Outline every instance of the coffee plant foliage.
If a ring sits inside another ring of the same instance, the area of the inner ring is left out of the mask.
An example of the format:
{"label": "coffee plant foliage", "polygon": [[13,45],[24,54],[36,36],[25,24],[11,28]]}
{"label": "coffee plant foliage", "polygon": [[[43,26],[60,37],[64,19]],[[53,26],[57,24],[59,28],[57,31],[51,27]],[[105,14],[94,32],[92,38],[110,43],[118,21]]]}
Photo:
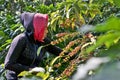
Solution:
{"label": "coffee plant foliage", "polygon": [[[120,33],[119,29],[120,23],[119,15],[120,17],[120,1],[118,0],[47,0],[40,0],[42,1],[36,0],[32,0],[34,1],[28,0],[11,0],[11,2],[7,0],[1,0],[0,3],[1,4],[0,9],[1,10],[0,15],[1,24],[0,25],[0,54],[1,58],[0,60],[1,66],[3,62],[4,64],[4,58],[7,53],[8,50],[11,42],[14,37],[24,31],[24,29],[20,22],[19,17],[21,13],[25,11],[45,13],[49,15],[49,19],[48,28],[49,32],[48,37],[50,37],[52,41],[51,43],[46,45],[39,48],[37,53],[39,53],[42,47],[44,47],[50,45],[55,45],[60,47],[64,50],[58,55],[60,56],[55,56],[50,53],[46,53],[43,60],[40,64],[39,66],[45,68],[45,73],[40,72],[35,74],[29,73],[31,72],[25,71],[21,72],[18,76],[22,76],[24,77],[20,79],[22,80],[28,79],[30,80],[34,79],[35,80],[43,79],[44,80],[48,79],[49,80],[67,80],[72,79],[72,77],[76,72],[79,64],[85,64],[90,58],[95,57],[108,57],[113,61],[119,60],[120,52],[119,45]],[[95,72],[97,74],[98,70],[94,72],[90,69],[88,72],[92,71],[92,76]]]}

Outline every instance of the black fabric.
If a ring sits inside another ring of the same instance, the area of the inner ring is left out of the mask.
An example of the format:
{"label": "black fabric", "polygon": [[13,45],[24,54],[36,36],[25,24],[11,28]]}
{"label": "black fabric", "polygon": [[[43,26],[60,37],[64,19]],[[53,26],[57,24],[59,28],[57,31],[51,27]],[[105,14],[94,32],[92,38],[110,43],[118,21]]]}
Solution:
{"label": "black fabric", "polygon": [[5,69],[9,70],[7,71],[7,75],[6,76],[7,80],[17,80],[17,75],[22,71],[28,71],[30,67],[31,68],[36,67],[40,62],[45,52],[47,51],[56,55],[60,55],[59,54],[62,50],[59,48],[55,46],[51,45],[47,46],[43,48],[42,49],[38,57],[37,54],[37,49],[41,46],[43,46],[50,43],[50,40],[47,38],[44,39],[44,42],[40,42],[34,41],[33,36],[34,31],[33,28],[32,21],[34,14],[35,13],[23,13],[21,16],[21,21],[26,30],[25,33],[20,34],[14,38],[10,46],[9,50],[5,59]]}
{"label": "black fabric", "polygon": [[[29,39],[28,38],[25,33],[21,33],[23,34],[18,35],[12,42],[9,50],[5,60],[5,68],[9,70],[16,72],[14,73],[12,72],[11,74],[8,70],[8,73],[6,73],[10,76],[11,75],[13,77],[12,75],[14,74],[15,75],[19,74],[20,72],[25,70],[28,71],[30,67],[31,68],[38,66],[38,65],[40,62],[42,58],[46,51],[47,51],[56,55],[60,55],[59,54],[62,50],[59,48],[55,46],[50,45],[43,48],[42,49],[38,57],[37,55],[37,51],[38,47],[43,46],[51,42],[50,41],[48,38],[45,38],[45,41],[41,43],[42,42],[36,43],[31,43]],[[7,78],[9,78],[8,75]]]}
{"label": "black fabric", "polygon": [[[25,36],[24,34],[23,34],[18,35],[16,38],[14,38],[12,42],[9,50],[6,57],[5,62],[5,68],[18,72],[25,70],[28,70],[30,68],[28,66],[24,66],[16,62],[19,61],[17,59],[19,58],[25,47],[25,42],[26,44],[25,39],[24,35]],[[17,67],[16,68],[16,66],[17,66]]]}
{"label": "black fabric", "polygon": [[[57,57],[62,50],[58,47],[53,45],[49,45],[45,47],[48,52],[53,53],[54,53]],[[49,38],[45,38],[44,41],[45,41],[44,45],[49,44],[50,44],[51,40]]]}
{"label": "black fabric", "polygon": [[30,41],[34,41],[34,36],[33,38],[34,31],[33,22],[33,18],[35,14],[36,13],[34,13],[25,12],[21,14],[20,19],[22,24],[25,29],[27,37],[28,35],[29,37],[28,38],[32,40]]}

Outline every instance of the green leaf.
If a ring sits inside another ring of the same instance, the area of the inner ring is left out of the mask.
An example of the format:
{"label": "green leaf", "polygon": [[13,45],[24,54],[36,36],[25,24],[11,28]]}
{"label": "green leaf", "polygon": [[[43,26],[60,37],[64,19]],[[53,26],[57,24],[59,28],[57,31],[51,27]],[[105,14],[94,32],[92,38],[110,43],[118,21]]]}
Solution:
{"label": "green leaf", "polygon": [[56,16],[53,20],[52,18],[51,24],[54,24],[55,21],[60,20],[58,19],[62,17],[60,16]]}
{"label": "green leaf", "polygon": [[27,71],[23,71],[17,76],[21,77],[19,76],[25,77],[23,76],[28,76],[33,75]]}
{"label": "green leaf", "polygon": [[3,36],[6,34],[2,31],[0,31],[0,35]]}
{"label": "green leaf", "polygon": [[0,51],[4,50],[2,49],[4,48],[0,47]]}
{"label": "green leaf", "polygon": [[45,46],[40,46],[37,51],[37,55],[38,57],[41,51],[41,49]]}
{"label": "green leaf", "polygon": [[95,31],[104,32],[112,30],[113,32],[113,30],[116,31],[120,31],[120,27],[119,29],[120,25],[120,19],[115,17],[111,17],[113,18],[108,19],[105,23],[99,24],[96,26]]}
{"label": "green leaf", "polygon": [[66,18],[70,18],[70,13],[71,9],[72,8],[68,9],[66,14]]}
{"label": "green leaf", "polygon": [[43,79],[41,80],[46,80],[49,76],[51,74],[47,73],[44,73],[40,72],[36,74],[37,77],[41,77]]}
{"label": "green leaf", "polygon": [[54,63],[55,63],[57,59],[61,58],[61,56],[56,56],[58,57],[54,58],[50,64],[51,68],[52,67]]}
{"label": "green leaf", "polygon": [[97,0],[99,4],[103,4],[106,0]]}
{"label": "green leaf", "polygon": [[92,51],[98,47],[99,47],[105,44],[106,48],[108,48],[113,45],[115,44],[115,40],[120,38],[120,32],[116,32],[114,33],[110,33],[102,35],[99,37],[98,38],[98,39],[95,45],[92,46],[87,49],[87,51],[88,53]]}
{"label": "green leaf", "polygon": [[114,0],[107,0],[111,3],[114,3]]}
{"label": "green leaf", "polygon": [[118,43],[114,45],[109,48],[110,49],[105,50],[101,50],[97,55],[97,56],[102,57],[108,56],[112,58],[112,59],[118,57],[120,57],[120,43]]}
{"label": "green leaf", "polygon": [[119,7],[120,7],[120,0],[113,0],[115,4]]}
{"label": "green leaf", "polygon": [[11,43],[4,43],[1,47],[3,48],[10,44]]}
{"label": "green leaf", "polygon": [[12,41],[12,39],[9,39],[4,42],[11,43]]}

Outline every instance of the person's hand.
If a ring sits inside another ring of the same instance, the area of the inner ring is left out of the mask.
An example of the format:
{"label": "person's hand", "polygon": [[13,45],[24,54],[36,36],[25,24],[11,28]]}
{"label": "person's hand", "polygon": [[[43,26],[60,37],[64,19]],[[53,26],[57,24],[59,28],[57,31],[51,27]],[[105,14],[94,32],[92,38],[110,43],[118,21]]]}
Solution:
{"label": "person's hand", "polygon": [[45,69],[41,67],[37,67],[30,69],[30,71],[28,72],[33,73],[43,72],[44,74],[45,70]]}

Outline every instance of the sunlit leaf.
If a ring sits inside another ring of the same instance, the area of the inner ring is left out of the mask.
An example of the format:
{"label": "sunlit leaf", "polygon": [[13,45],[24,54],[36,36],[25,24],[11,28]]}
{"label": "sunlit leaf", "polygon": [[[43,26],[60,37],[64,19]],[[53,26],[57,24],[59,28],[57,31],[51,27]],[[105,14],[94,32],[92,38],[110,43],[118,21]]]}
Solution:
{"label": "sunlit leaf", "polygon": [[107,0],[111,3],[114,3],[114,0]]}
{"label": "sunlit leaf", "polygon": [[83,16],[81,15],[83,14],[79,14],[80,16],[80,20],[81,24],[85,24],[85,20]]}
{"label": "sunlit leaf", "polygon": [[118,18],[113,17],[109,19],[108,19],[106,23],[100,24],[97,25],[95,29],[95,31],[99,31],[103,32],[107,31],[112,30],[120,31],[120,27],[119,29],[120,25],[120,19]]}
{"label": "sunlit leaf", "polygon": [[46,80],[49,76],[49,73],[44,73],[40,72],[35,75],[42,78],[42,80]]}
{"label": "sunlit leaf", "polygon": [[12,41],[12,39],[10,39],[6,40],[7,43],[11,43]]}
{"label": "sunlit leaf", "polygon": [[4,44],[0,46],[3,48],[4,48],[11,43],[4,43]]}
{"label": "sunlit leaf", "polygon": [[37,51],[37,56],[39,56],[41,51],[41,49],[45,46],[40,46]]}
{"label": "sunlit leaf", "polygon": [[69,18],[71,9],[72,8],[68,9],[66,14],[66,18]]}
{"label": "sunlit leaf", "polygon": [[27,71],[23,71],[17,76],[23,76],[21,77],[25,76],[28,76],[33,75]]}
{"label": "sunlit leaf", "polygon": [[54,58],[50,64],[51,68],[52,67],[54,63],[55,63],[57,59],[61,58],[61,56],[57,56],[59,57]]}

